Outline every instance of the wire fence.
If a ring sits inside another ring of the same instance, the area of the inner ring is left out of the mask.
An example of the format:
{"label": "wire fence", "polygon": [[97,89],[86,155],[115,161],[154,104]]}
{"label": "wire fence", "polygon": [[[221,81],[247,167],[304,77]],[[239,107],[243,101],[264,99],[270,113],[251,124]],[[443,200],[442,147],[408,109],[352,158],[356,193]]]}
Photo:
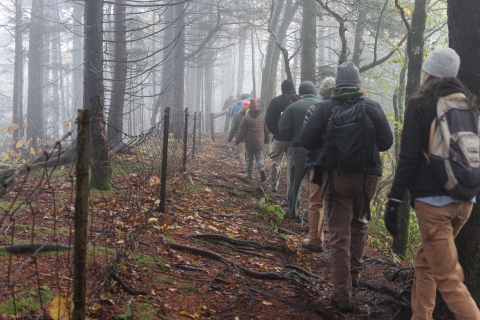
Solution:
{"label": "wire fence", "polygon": [[[151,237],[152,232],[161,232],[167,219],[165,203],[171,201],[178,177],[183,172],[193,167],[195,156],[201,146],[202,135],[199,124],[199,115],[187,111],[170,113],[166,107],[164,118],[153,127],[137,136],[132,136],[114,128],[117,134],[106,140],[108,125],[100,118],[91,117],[91,127],[103,128],[107,157],[100,163],[96,157],[103,152],[95,149],[95,138],[91,144],[90,177],[90,185],[94,174],[102,173],[94,166],[101,166],[106,173],[103,178],[110,179],[104,190],[80,186],[84,173],[79,165],[86,140],[81,140],[85,130],[83,119],[65,137],[46,149],[44,153],[15,168],[0,169],[0,256],[2,268],[0,276],[0,314],[18,317],[68,319],[79,309],[88,309],[89,314],[102,318],[100,303],[112,288],[120,288],[133,295],[147,295],[145,288],[138,288],[131,274],[132,264],[143,256],[141,252],[153,251],[165,241],[164,237]],[[79,203],[82,191],[88,196],[87,210],[82,221]],[[77,256],[81,247],[77,242],[79,236],[84,245],[84,261]],[[86,271],[86,279],[79,279],[78,270],[79,262]],[[79,226],[82,222],[87,226],[86,237],[80,237]],[[77,130],[77,142],[72,142],[72,137]],[[144,250],[139,250],[139,246],[145,246]],[[80,296],[83,289],[84,297]]]}

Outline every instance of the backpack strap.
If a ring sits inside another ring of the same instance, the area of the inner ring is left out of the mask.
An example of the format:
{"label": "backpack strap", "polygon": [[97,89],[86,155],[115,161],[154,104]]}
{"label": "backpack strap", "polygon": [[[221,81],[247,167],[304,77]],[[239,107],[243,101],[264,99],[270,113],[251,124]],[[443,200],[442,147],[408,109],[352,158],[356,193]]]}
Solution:
{"label": "backpack strap", "polygon": [[437,118],[435,118],[432,122],[430,126],[429,142],[428,149],[428,153],[423,150],[422,151],[427,161],[427,165],[430,165],[430,163],[431,149],[434,135],[437,122]]}

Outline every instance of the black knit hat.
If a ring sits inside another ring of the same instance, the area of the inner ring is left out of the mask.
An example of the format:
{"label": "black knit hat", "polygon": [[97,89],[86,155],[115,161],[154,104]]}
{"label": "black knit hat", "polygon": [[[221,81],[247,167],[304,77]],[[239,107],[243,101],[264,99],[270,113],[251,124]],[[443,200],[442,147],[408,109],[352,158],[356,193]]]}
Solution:
{"label": "black knit hat", "polygon": [[288,93],[295,92],[295,88],[293,83],[292,81],[287,79],[282,82],[281,87],[282,93]]}

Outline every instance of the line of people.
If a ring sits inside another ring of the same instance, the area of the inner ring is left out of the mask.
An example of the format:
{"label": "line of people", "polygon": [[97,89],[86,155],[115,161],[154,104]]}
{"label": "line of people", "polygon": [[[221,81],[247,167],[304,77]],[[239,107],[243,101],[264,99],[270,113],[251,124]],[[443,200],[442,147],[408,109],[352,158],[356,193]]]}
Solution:
{"label": "line of people", "polygon": [[[249,112],[240,112],[235,118],[229,138],[239,144],[244,142],[247,153],[247,177],[253,178],[253,159],[255,155],[262,182],[266,180],[262,148],[269,140],[269,132],[273,135],[269,178],[270,192],[278,191],[281,159],[286,156],[288,165],[287,178],[288,208],[286,218],[300,221],[299,208],[302,184],[307,178],[310,183],[310,195],[308,201],[309,238],[303,240],[302,247],[315,252],[324,252],[324,222],[328,221],[331,267],[333,287],[331,299],[341,311],[347,312],[353,310],[352,289],[360,283],[370,210],[370,205],[383,171],[380,153],[390,149],[394,141],[391,127],[380,104],[367,96],[362,89],[359,69],[350,61],[338,66],[336,77],[324,79],[320,86],[321,101],[317,99],[315,85],[308,81],[301,82],[297,96],[293,83],[287,79],[281,84],[282,94],[271,101],[263,118],[254,99],[250,102]],[[412,293],[412,319],[431,319],[435,303],[435,289],[439,289],[447,305],[458,319],[480,319],[480,312],[463,282],[463,272],[458,260],[454,239],[470,215],[475,197],[480,188],[479,143],[480,112],[474,100],[456,77],[459,69],[460,59],[453,49],[443,48],[431,53],[423,64],[422,85],[408,101],[401,144],[400,158],[384,216],[387,229],[395,237],[397,233],[397,215],[405,190],[409,188],[412,198],[412,207],[416,210],[422,241],[415,260],[416,271]],[[463,140],[452,133],[452,148],[458,145],[453,154],[453,161],[467,160],[460,169],[445,165],[443,169],[448,177],[447,182],[440,182],[438,170],[430,164],[437,160],[433,157],[449,144],[440,143],[435,125],[455,108],[472,112],[465,117],[437,124],[439,133],[450,125],[455,132],[466,126],[463,122],[471,123],[473,133]],[[457,187],[462,181],[460,176],[470,164],[470,176],[478,177],[469,188]],[[436,120],[437,104],[444,101],[443,118]],[[458,153],[467,154],[462,159]]]}

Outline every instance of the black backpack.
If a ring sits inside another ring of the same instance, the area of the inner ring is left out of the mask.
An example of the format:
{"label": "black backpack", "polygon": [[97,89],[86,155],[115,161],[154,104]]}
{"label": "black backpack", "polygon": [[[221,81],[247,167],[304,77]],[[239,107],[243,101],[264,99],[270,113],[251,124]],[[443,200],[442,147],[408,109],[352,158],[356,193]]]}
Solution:
{"label": "black backpack", "polygon": [[284,101],[283,110],[284,110],[292,103],[297,101],[301,99],[302,98],[298,95],[294,93],[292,94],[286,94],[285,97]]}
{"label": "black backpack", "polygon": [[361,172],[365,173],[367,168],[375,166],[375,160],[374,156],[375,152],[375,129],[371,120],[366,113],[366,101],[363,97],[351,104],[343,104],[334,106],[327,125],[327,129],[325,135],[325,152],[327,169],[331,170],[336,169],[346,172]]}

